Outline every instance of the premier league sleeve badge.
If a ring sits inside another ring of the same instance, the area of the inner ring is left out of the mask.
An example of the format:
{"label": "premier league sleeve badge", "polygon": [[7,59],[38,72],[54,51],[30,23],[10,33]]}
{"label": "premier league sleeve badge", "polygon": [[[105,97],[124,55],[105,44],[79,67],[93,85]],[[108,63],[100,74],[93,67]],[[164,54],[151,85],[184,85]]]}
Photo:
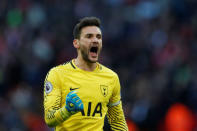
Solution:
{"label": "premier league sleeve badge", "polygon": [[52,91],[53,87],[51,83],[52,82],[46,81],[44,87],[45,85],[44,90],[45,88],[45,93],[48,94]]}

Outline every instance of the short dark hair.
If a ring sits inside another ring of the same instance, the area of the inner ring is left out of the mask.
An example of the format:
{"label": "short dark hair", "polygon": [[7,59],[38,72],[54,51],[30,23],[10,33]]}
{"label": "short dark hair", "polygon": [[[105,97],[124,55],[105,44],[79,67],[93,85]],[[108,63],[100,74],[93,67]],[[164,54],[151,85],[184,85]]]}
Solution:
{"label": "short dark hair", "polygon": [[100,23],[101,23],[99,18],[95,17],[85,17],[81,19],[80,19],[79,23],[75,26],[73,31],[74,39],[79,39],[80,37],[82,28],[89,26],[96,26],[100,28]]}

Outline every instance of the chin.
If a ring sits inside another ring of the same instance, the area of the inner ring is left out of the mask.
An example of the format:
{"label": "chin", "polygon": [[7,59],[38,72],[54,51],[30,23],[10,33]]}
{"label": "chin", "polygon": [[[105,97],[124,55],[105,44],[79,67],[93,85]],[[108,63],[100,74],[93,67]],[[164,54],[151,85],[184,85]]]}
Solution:
{"label": "chin", "polygon": [[99,60],[90,60],[91,63],[95,63]]}
{"label": "chin", "polygon": [[90,58],[87,57],[83,59],[85,60],[85,61],[89,63],[95,63],[99,60],[98,59]]}
{"label": "chin", "polygon": [[97,58],[95,59],[90,59],[88,60],[92,63],[94,63],[98,62],[98,59]]}

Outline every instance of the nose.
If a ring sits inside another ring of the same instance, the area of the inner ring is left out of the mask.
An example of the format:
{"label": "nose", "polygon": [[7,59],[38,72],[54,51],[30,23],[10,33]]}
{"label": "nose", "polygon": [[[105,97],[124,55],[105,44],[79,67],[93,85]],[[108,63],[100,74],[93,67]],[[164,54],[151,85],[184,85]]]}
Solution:
{"label": "nose", "polygon": [[92,39],[92,43],[99,43],[99,39],[97,37],[93,37]]}

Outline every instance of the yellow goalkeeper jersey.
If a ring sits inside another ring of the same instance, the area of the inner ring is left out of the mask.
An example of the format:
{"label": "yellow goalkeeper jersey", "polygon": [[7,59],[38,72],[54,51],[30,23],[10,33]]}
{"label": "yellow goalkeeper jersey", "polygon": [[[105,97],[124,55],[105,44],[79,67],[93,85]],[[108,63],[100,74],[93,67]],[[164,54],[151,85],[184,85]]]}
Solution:
{"label": "yellow goalkeeper jersey", "polygon": [[44,99],[45,121],[50,121],[50,119],[56,119],[56,114],[60,108],[65,107],[65,100],[66,96],[69,92],[74,90],[77,91],[77,94],[81,99],[84,105],[84,110],[73,115],[66,120],[62,122],[55,127],[56,130],[61,131],[103,131],[104,119],[106,114],[108,110],[108,106],[115,106],[120,104],[120,86],[119,79],[116,73],[104,66],[98,63],[94,71],[90,72],[89,71],[85,71],[77,67],[72,60],[66,64],[60,65],[51,69],[47,75],[46,80],[45,78]]}

